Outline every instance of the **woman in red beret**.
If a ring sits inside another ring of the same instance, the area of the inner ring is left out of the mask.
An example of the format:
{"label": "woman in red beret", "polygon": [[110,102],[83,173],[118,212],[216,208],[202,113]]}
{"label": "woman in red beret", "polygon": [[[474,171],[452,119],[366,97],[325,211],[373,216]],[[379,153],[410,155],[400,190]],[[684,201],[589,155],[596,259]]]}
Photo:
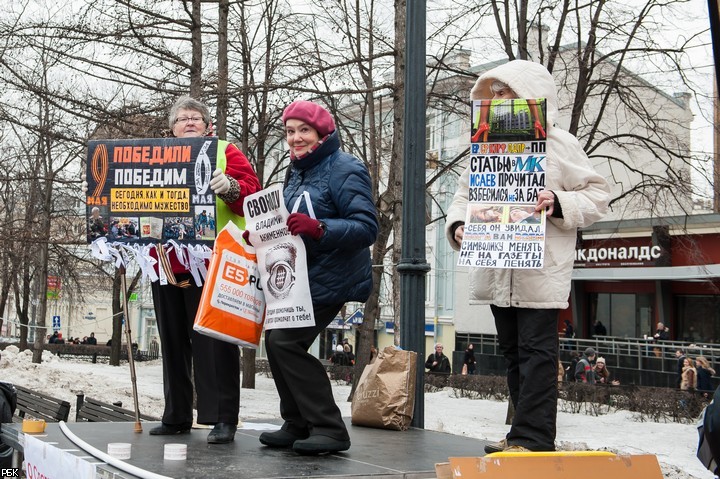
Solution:
{"label": "woman in red beret", "polygon": [[284,189],[284,201],[290,211],[299,196],[309,193],[315,217],[310,216],[306,203],[301,202],[300,210],[287,218],[289,232],[302,238],[306,248],[309,280],[315,320],[314,327],[269,330],[264,334],[269,363],[280,398],[280,411],[285,422],[279,431],[262,433],[259,438],[261,443],[271,447],[291,448],[299,454],[313,455],[348,450],[351,444],[348,432],[334,399],[329,379],[323,365],[308,350],[318,336],[336,316],[346,301],[366,302],[372,289],[370,247],[377,239],[378,225],[369,172],[364,163],[340,149],[340,142],[333,118],[325,108],[313,102],[300,100],[290,104],[282,115],[291,161],[290,169]]}

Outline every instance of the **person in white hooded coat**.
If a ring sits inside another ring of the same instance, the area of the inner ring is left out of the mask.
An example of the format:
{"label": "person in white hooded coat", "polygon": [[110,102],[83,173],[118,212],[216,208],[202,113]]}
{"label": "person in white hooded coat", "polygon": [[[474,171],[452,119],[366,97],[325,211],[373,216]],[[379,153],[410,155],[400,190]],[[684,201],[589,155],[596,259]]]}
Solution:
{"label": "person in white hooded coat", "polygon": [[[545,98],[547,107],[547,146],[545,190],[538,195],[536,211],[545,210],[547,217],[543,267],[539,269],[515,269],[471,268],[469,272],[469,303],[490,305],[494,316],[500,346],[507,363],[507,380],[515,412],[511,428],[505,439],[487,447],[485,451],[514,450],[553,451],[554,447],[557,404],[558,310],[568,308],[577,229],[590,225],[604,216],[609,202],[609,187],[605,179],[595,172],[586,154],[575,137],[554,124],[558,114],[558,101],[553,77],[543,65],[525,60],[513,60],[482,74],[471,91],[471,99]],[[446,220],[446,237],[455,251],[460,249],[468,206],[468,168],[463,172]]]}

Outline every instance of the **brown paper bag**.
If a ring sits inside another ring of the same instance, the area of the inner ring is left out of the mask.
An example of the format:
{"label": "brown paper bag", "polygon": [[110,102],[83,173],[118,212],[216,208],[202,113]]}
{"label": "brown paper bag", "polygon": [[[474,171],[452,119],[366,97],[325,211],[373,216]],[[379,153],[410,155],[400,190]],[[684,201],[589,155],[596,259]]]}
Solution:
{"label": "brown paper bag", "polygon": [[399,350],[392,346],[388,346],[380,352],[374,362],[365,367],[357,386],[351,406],[351,416],[352,424],[356,425],[397,430],[405,430],[409,427],[414,411],[414,399],[416,383],[417,363],[417,352]]}

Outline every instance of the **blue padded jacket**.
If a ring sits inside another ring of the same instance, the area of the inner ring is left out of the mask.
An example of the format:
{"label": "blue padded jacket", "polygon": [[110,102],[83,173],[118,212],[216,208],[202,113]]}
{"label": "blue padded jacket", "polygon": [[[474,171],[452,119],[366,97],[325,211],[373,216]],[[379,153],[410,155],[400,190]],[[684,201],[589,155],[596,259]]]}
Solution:
{"label": "blue padded jacket", "polygon": [[[284,189],[284,197],[286,206],[290,212],[297,199],[305,190],[309,193],[316,218],[325,224],[325,232],[319,240],[303,237],[306,248],[312,301],[317,305],[342,303],[348,301],[366,302],[372,289],[372,281],[370,247],[377,239],[378,225],[376,209],[372,196],[371,180],[367,168],[359,159],[340,150],[339,136],[336,130],[328,136],[320,146],[306,157],[291,161],[291,170]],[[307,204],[301,200],[298,212],[308,214]]]}

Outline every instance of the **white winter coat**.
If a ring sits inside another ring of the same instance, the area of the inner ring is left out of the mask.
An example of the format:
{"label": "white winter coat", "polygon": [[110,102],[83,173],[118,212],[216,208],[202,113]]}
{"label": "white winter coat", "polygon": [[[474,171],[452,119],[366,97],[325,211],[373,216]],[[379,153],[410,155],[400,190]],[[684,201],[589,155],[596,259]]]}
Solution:
{"label": "white winter coat", "polygon": [[[567,309],[575,251],[577,227],[587,227],[602,218],[606,211],[609,199],[609,188],[606,180],[595,172],[587,156],[574,136],[553,124],[558,112],[558,102],[553,77],[542,64],[520,60],[513,60],[482,74],[471,91],[471,100],[492,98],[490,87],[493,81],[498,80],[506,84],[521,98],[547,98],[547,128],[546,189],[553,190],[562,209],[563,218],[547,217],[544,264],[542,269],[516,269],[470,268],[470,304],[491,304],[501,307],[519,307],[539,309]],[[460,178],[457,191],[447,214],[446,235],[452,247],[457,251],[461,246],[455,241],[453,225],[465,221],[468,204],[468,183],[469,167]]]}

